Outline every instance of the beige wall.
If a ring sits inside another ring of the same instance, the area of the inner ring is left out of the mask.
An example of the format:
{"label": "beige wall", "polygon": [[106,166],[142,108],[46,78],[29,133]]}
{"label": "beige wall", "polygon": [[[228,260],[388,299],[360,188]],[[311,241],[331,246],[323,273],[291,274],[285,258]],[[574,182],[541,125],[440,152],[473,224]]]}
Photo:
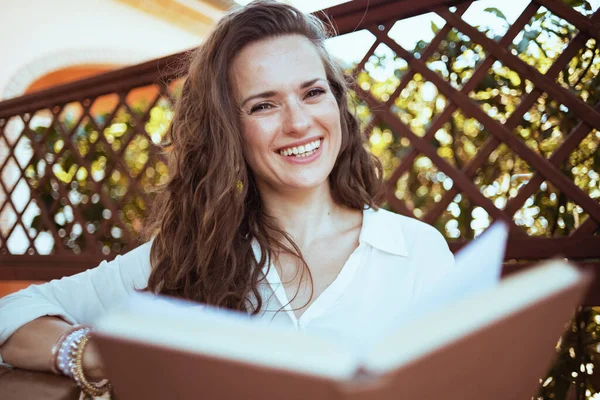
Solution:
{"label": "beige wall", "polygon": [[200,43],[202,35],[197,35],[124,4],[111,0],[56,0],[50,1],[28,0],[3,0],[0,5],[0,50],[3,59],[0,65],[0,99],[18,96],[37,78],[52,71],[72,65],[101,64],[130,65],[185,50],[196,46]]}

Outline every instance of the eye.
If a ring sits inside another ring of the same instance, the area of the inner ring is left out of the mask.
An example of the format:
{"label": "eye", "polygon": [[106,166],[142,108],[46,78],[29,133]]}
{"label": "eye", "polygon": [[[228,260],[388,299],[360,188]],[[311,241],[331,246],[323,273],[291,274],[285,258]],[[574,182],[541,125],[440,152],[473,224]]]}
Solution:
{"label": "eye", "polygon": [[327,92],[324,89],[320,88],[313,88],[306,92],[305,98],[312,98],[317,97]]}
{"label": "eye", "polygon": [[251,114],[258,111],[258,112],[268,110],[274,107],[273,106],[273,105],[269,103],[260,103],[258,104],[253,106],[250,110],[249,114]]}

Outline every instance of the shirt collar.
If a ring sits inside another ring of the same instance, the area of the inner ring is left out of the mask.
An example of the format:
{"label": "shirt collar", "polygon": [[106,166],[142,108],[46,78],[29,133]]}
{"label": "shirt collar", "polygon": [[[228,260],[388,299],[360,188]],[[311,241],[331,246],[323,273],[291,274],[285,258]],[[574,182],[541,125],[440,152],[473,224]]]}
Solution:
{"label": "shirt collar", "polygon": [[363,211],[363,224],[359,238],[360,243],[365,242],[377,249],[391,254],[408,257],[408,253],[402,227],[398,225],[395,215],[384,209],[374,210],[370,208]]}
{"label": "shirt collar", "polygon": [[[395,220],[395,215],[385,209],[374,210],[370,208],[363,211],[363,222],[359,238],[359,243],[366,243],[379,250],[395,255],[408,257],[408,252],[402,228]],[[267,261],[261,270],[269,283],[280,283],[277,273],[274,266],[270,265],[270,260]],[[255,237],[252,241],[252,248],[257,261],[261,256],[261,249]]]}

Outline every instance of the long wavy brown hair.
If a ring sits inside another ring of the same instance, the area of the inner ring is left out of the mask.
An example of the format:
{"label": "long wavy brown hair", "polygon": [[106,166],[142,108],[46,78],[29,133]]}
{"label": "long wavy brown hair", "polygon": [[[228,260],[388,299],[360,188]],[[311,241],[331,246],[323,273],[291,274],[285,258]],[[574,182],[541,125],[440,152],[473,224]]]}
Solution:
{"label": "long wavy brown hair", "polygon": [[[244,143],[239,120],[239,106],[234,99],[229,72],[233,58],[250,43],[284,35],[302,35],[313,43],[322,60],[330,86],[339,106],[342,132],[341,150],[329,178],[333,198],[336,203],[355,209],[375,208],[382,178],[381,163],[366,150],[358,122],[348,106],[348,83],[342,69],[325,50],[324,41],[327,37],[326,26],[314,16],[304,14],[291,6],[271,1],[255,1],[249,5],[233,11],[223,17],[202,45],[192,52],[187,76],[168,133],[169,180],[159,191],[147,222],[145,233],[146,239],[153,238],[151,253],[152,270],[146,290],[156,293],[188,299],[216,306],[256,314],[264,305],[258,288],[262,280],[262,269],[275,254],[283,251],[294,255],[308,269],[299,249],[264,208],[252,173],[243,156]],[[256,258],[252,245],[253,240],[259,245],[261,257]],[[249,300],[253,295],[255,303]]]}

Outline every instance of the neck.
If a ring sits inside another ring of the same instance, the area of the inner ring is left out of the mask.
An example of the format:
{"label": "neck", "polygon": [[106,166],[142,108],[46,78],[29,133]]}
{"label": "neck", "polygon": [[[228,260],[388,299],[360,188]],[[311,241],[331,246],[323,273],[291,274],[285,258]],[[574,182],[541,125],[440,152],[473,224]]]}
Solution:
{"label": "neck", "polygon": [[286,193],[272,191],[267,188],[261,188],[261,199],[267,213],[276,219],[280,227],[291,236],[295,243],[302,249],[310,245],[314,240],[335,233],[339,228],[340,224],[348,214],[356,211],[335,203],[331,194],[329,183],[325,182],[318,187],[308,190],[285,192]]}

